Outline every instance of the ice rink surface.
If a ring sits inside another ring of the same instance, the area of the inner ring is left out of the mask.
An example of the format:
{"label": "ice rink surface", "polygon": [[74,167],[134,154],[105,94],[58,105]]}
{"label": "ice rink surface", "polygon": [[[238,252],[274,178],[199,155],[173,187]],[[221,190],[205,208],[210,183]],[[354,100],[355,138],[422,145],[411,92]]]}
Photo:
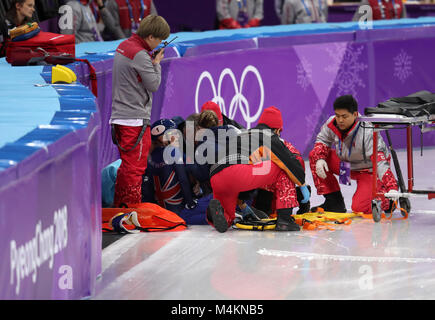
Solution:
{"label": "ice rink surface", "polygon": [[[399,219],[403,216],[396,210],[391,221],[383,219],[378,224],[370,219],[355,218],[350,225],[336,225],[334,231],[325,230],[290,232],[230,230],[222,234],[210,226],[191,226],[184,232],[145,233],[126,235],[103,250],[103,268],[94,299],[208,300],[247,299],[257,300],[316,299],[431,299],[435,299],[435,199],[428,200],[427,196],[415,196],[410,199],[412,208],[408,220]],[[435,189],[435,149],[424,149],[422,158],[418,146],[414,151],[414,189]],[[342,186],[342,191],[349,211],[355,186],[354,180],[351,187]],[[398,154],[406,185],[407,181],[406,151],[401,149]],[[311,206],[322,203],[324,198],[313,191],[311,198]],[[313,186],[311,173],[307,170],[307,182]]]}

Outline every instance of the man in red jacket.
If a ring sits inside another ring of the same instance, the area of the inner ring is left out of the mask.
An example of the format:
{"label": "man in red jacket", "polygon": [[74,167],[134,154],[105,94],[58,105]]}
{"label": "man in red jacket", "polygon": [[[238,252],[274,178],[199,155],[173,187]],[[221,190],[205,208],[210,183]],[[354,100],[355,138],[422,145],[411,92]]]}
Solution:
{"label": "man in red jacket", "polygon": [[147,166],[147,158],[151,144],[150,121],[152,102],[152,95],[159,87],[161,79],[161,69],[160,62],[163,58],[163,49],[154,58],[151,53],[161,42],[169,36],[170,30],[169,26],[163,17],[150,15],[141,21],[138,31],[129,38],[121,43],[116,50],[113,66],[112,93],[112,112],[110,122],[112,126],[112,138],[118,147],[122,161],[121,165],[118,171],[115,187],[114,206],[118,206],[122,203],[141,203],[141,187],[142,177]]}
{"label": "man in red jacket", "polygon": [[[277,108],[272,106],[264,110],[259,123],[255,128],[245,131],[236,136],[231,137],[226,143],[228,147],[229,154],[220,154],[217,149],[217,161],[210,169],[211,184],[214,198],[210,202],[207,212],[207,220],[220,232],[225,232],[232,224],[235,218],[235,211],[238,198],[240,193],[264,187],[275,183],[283,175],[287,175],[290,180],[301,188],[304,203],[309,201],[310,193],[308,188],[305,184],[305,172],[300,162],[294,154],[289,151],[277,134],[282,128],[282,121],[281,112]],[[301,230],[291,216],[293,207],[297,205],[297,201],[282,201],[277,201],[277,221],[275,231],[296,231]],[[273,127],[279,129],[272,129],[269,125]]]}
{"label": "man in red jacket", "polygon": [[158,15],[156,8],[152,0],[117,0],[108,2],[107,6],[112,12],[116,12],[117,18],[123,33],[128,37],[132,34],[136,32],[142,20],[149,15]]}
{"label": "man in red jacket", "polygon": [[399,19],[407,17],[406,8],[402,0],[362,0],[353,17],[353,21],[358,21],[364,17],[370,17],[364,9],[363,6],[370,6],[371,12],[371,16],[372,20],[380,20]]}

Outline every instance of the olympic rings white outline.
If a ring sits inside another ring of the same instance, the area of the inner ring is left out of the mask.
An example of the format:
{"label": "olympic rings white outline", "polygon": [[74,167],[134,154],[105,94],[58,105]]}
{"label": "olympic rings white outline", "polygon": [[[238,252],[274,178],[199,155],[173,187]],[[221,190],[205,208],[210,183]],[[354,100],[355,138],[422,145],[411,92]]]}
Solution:
{"label": "olympic rings white outline", "polygon": [[[195,111],[196,113],[200,112],[200,108],[198,104],[198,98],[200,86],[205,78],[209,80],[214,97],[213,97],[212,101],[218,104],[223,114],[226,115],[232,120],[239,108],[246,123],[246,128],[249,129],[252,123],[258,120],[263,109],[264,103],[264,87],[262,79],[258,69],[251,65],[245,67],[242,73],[240,84],[240,91],[237,85],[237,81],[233,72],[230,68],[225,68],[221,73],[219,77],[217,92],[212,75],[207,71],[203,71],[198,80],[195,93]],[[250,114],[249,102],[242,92],[246,75],[251,71],[257,78],[260,89],[260,100],[259,107],[256,113],[252,117]],[[222,84],[223,80],[227,75],[232,79],[235,92],[235,94],[230,103],[228,114],[227,115],[225,102],[221,94]]]}

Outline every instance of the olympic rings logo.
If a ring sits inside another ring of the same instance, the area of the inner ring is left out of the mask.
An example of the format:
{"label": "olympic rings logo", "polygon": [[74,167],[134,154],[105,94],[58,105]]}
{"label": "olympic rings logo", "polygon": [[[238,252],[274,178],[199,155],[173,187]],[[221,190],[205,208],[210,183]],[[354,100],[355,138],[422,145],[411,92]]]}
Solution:
{"label": "olympic rings logo", "polygon": [[[195,97],[195,112],[200,112],[200,107],[198,103],[199,90],[204,79],[208,79],[214,96],[211,100],[219,105],[223,114],[228,116],[232,120],[239,109],[246,124],[246,128],[249,129],[252,123],[256,122],[258,120],[263,109],[264,101],[264,88],[261,76],[258,70],[253,65],[248,65],[243,71],[239,87],[235,76],[231,69],[225,68],[220,74],[218,82],[217,92],[212,75],[207,71],[202,72],[197,83]],[[250,71],[255,75],[259,85],[260,93],[260,100],[258,108],[255,114],[251,116],[250,111],[250,105],[248,99],[244,96],[242,92],[245,80],[245,78]],[[222,96],[222,84],[223,80],[227,75],[232,79],[235,92],[235,94],[230,103],[228,113],[227,112],[225,102]]]}

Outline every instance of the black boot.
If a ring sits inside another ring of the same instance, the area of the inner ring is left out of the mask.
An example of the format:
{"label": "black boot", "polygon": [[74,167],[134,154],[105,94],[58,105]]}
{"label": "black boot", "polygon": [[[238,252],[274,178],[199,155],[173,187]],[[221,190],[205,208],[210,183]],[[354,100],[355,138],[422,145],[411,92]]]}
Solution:
{"label": "black boot", "polygon": [[300,203],[299,208],[296,214],[298,215],[310,212],[310,201],[306,202],[308,203]]}
{"label": "black boot", "polygon": [[[296,213],[297,215],[306,213],[310,212],[310,201],[309,201],[306,203],[302,203],[300,202],[304,199],[303,198],[302,192],[301,192],[299,187],[297,187],[296,190],[297,200],[299,203],[299,209]],[[309,184],[307,187],[311,195],[311,188]]]}
{"label": "black boot", "polygon": [[275,231],[300,231],[300,227],[299,226],[291,215],[292,213],[292,208],[286,208],[282,209],[277,209],[277,218]]}
{"label": "black boot", "polygon": [[317,208],[323,208],[324,211],[331,212],[336,212],[343,213],[347,212],[344,201],[341,191],[338,191],[327,194],[324,195],[324,196],[326,200],[325,201],[322,205],[315,207],[311,208],[311,212],[315,212],[318,211]]}
{"label": "black boot", "polygon": [[212,222],[217,231],[222,233],[228,230],[228,224],[224,214],[224,210],[221,205],[218,199],[211,199],[207,208],[206,213],[208,221]]}

